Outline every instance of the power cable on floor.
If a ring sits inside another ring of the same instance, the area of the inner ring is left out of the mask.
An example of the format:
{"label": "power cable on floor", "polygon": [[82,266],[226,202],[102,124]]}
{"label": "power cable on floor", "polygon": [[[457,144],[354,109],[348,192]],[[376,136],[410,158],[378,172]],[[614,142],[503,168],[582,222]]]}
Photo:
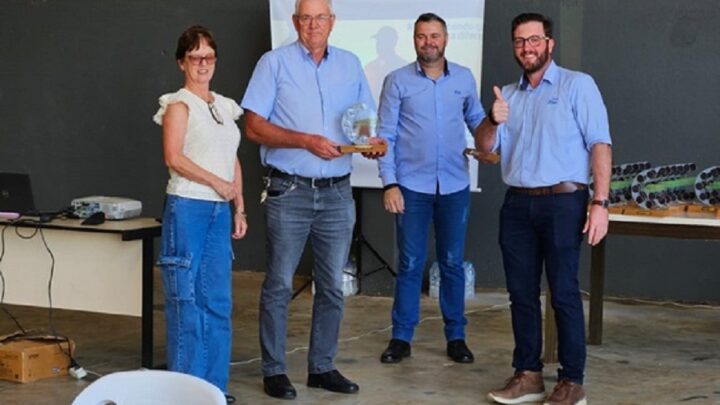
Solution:
{"label": "power cable on floor", "polygon": [[[2,267],[0,267],[0,281],[2,284],[0,291],[0,309],[7,314],[9,318],[13,320],[13,321],[17,327],[23,334],[27,333],[18,320],[4,305],[4,300],[6,288],[6,283],[4,275],[2,271]],[[14,220],[4,225],[2,230],[0,233],[0,243],[1,247],[0,254],[0,264],[2,264],[2,261],[5,255],[5,232],[9,226],[15,224],[18,220]]]}
{"label": "power cable on floor", "polygon": [[[685,304],[669,301],[660,301],[632,298],[610,297],[605,296],[604,300],[622,303],[638,303],[661,306],[674,306],[684,308],[720,309],[720,306],[701,304]],[[346,342],[355,341],[368,336],[389,331],[392,327],[392,325],[383,328],[371,330],[360,335],[339,339],[339,342]],[[464,315],[469,315],[482,312],[488,312],[502,308],[509,308],[510,302],[494,305],[487,308],[466,311]],[[240,361],[231,361],[230,366],[238,366],[250,364],[260,361],[261,357],[257,357]],[[309,346],[299,346],[286,352],[286,356],[297,352],[309,350]],[[418,325],[430,320],[442,320],[442,316],[428,316],[420,320]],[[101,378],[103,375],[90,370],[86,370],[88,374],[94,375]],[[590,295],[588,291],[581,290],[581,293],[586,296]]]}
{"label": "power cable on floor", "polygon": [[[636,298],[624,297],[604,296],[603,301],[610,301],[620,303],[635,303],[659,306],[667,306],[683,308],[694,308],[707,309],[720,310],[720,305],[702,304],[686,304],[672,301],[662,300],[657,300]],[[588,297],[591,295],[588,291],[581,290],[582,294]]]}
{"label": "power cable on floor", "polygon": [[[669,301],[660,301],[632,298],[604,297],[604,300],[607,300],[622,303],[626,303],[630,302],[661,306],[674,306],[684,308],[689,308],[720,309],[720,306],[716,306],[703,304],[685,304]],[[379,333],[385,332],[391,329],[392,325],[386,327],[369,331],[360,335],[342,339],[339,339],[339,342],[346,342],[358,340],[365,337]],[[465,312],[465,316],[473,313],[484,312],[488,312],[500,308],[510,307],[510,303],[508,303],[494,305],[488,308],[479,309]],[[230,362],[230,366],[245,365],[260,361],[261,357],[257,357],[246,360]],[[310,350],[308,346],[300,346],[287,351],[286,356],[300,351]],[[442,316],[431,316],[420,319],[419,324],[429,320],[442,320]],[[589,292],[581,290],[584,295],[589,296]]]}
{"label": "power cable on floor", "polygon": [[[54,277],[55,263],[55,257],[46,240],[40,221],[23,218],[9,222],[4,226],[0,235],[0,243],[1,247],[0,256],[0,264],[5,254],[5,232],[8,227],[12,225],[17,236],[21,239],[28,240],[32,239],[39,234],[41,238],[43,245],[51,260],[50,269],[47,287],[48,307],[48,326],[51,336],[57,345],[60,351],[68,357],[70,364],[68,368],[69,373],[74,377],[81,380],[86,374],[85,370],[78,364],[72,355],[71,350],[70,339],[66,336],[58,334],[55,329],[53,321],[53,316],[54,310],[53,306],[52,289]],[[3,305],[6,287],[4,276],[0,268],[0,281],[2,281],[2,287],[0,291],[0,307],[15,323],[21,333],[13,336],[13,339],[19,339],[25,337],[32,338],[32,335],[22,327],[16,317],[11,314],[7,308]],[[20,232],[20,224],[31,225],[32,232],[28,234],[24,234]],[[67,352],[62,345],[63,342],[67,343]]]}
{"label": "power cable on floor", "polygon": [[[340,343],[355,341],[365,337],[380,333],[386,332],[392,328],[392,324],[383,328],[371,330],[362,334],[356,336],[340,339],[337,341]],[[489,312],[497,309],[509,307],[509,302],[507,303],[494,305],[487,308],[478,309],[465,312],[465,315],[482,312]],[[257,357],[246,360],[230,362],[230,366],[245,365],[260,361],[261,357]],[[300,351],[310,350],[308,346],[301,346],[292,349],[286,352],[286,356]],[[429,316],[421,319],[418,323],[419,325],[426,321],[433,320],[442,320],[442,316]]]}

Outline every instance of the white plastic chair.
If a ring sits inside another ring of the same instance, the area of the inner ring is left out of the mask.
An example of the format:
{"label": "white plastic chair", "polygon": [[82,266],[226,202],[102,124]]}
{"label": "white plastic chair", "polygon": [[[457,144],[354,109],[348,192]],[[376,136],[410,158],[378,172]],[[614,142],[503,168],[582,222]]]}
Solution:
{"label": "white plastic chair", "polygon": [[71,405],[200,405],[226,405],[226,398],[220,389],[206,381],[190,375],[171,371],[153,370],[136,370],[134,371],[116,372],[102,377],[88,386],[75,399]]}

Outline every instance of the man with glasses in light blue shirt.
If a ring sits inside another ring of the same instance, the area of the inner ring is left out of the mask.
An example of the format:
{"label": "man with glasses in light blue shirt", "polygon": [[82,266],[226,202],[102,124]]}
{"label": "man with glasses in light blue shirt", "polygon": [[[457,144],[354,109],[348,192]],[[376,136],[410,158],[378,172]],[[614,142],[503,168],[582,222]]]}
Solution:
{"label": "man with glasses in light blue shirt", "polygon": [[411,343],[419,318],[420,289],[427,255],[426,248],[430,223],[434,223],[437,259],[440,271],[439,303],[443,315],[447,355],[458,363],[471,363],[475,359],[465,342],[465,326],[467,322],[464,313],[465,274],[463,269],[464,247],[470,202],[468,160],[464,154],[467,130],[475,131],[486,117],[478,98],[477,86],[470,70],[445,59],[444,52],[448,39],[447,25],[442,18],[432,13],[419,15],[414,28],[414,40],[417,57],[416,61],[389,74],[385,79],[379,109],[379,135],[388,141],[388,153],[379,160],[380,176],[384,186],[384,206],[387,211],[395,214],[399,256],[399,262],[392,313],[392,339],[380,358],[382,363],[396,363],[411,355]]}
{"label": "man with glasses in light blue shirt", "polygon": [[348,108],[361,102],[374,109],[374,104],[358,58],[353,53],[327,45],[335,20],[330,0],[297,0],[293,21],[298,37],[298,41],[266,53],[258,62],[241,104],[246,111],[247,137],[260,144],[262,164],[269,168],[266,184],[267,269],[260,300],[260,333],[264,390],[269,396],[286,399],[296,398],[296,392],[287,375],[287,365],[285,360],[288,307],[292,294],[292,279],[308,238],[312,241],[315,291],[308,361],[308,386],[343,393],[356,393],[360,387],[337,372],[333,361],[337,351],[337,342],[343,312],[342,271],[348,257],[355,217],[355,208],[350,185],[351,157],[338,152],[338,145],[350,143],[341,130],[341,117]]}
{"label": "man with glasses in light blue shirt", "polygon": [[[547,405],[585,405],[587,401],[583,387],[586,354],[583,309],[578,280],[578,265],[583,235],[587,233],[590,246],[599,243],[606,235],[608,224],[608,200],[611,165],[611,143],[607,112],[597,85],[589,75],[559,67],[551,58],[555,44],[551,20],[539,14],[521,14],[513,20],[511,30],[515,57],[524,72],[519,81],[494,90],[495,98],[490,117],[493,125],[482,130],[476,138],[476,147],[482,151],[498,151],[501,156],[503,181],[509,186],[500,214],[500,241],[510,302],[515,345],[512,364],[515,374],[505,382],[505,386],[489,392],[489,400],[504,404],[545,401]],[[558,384],[546,399],[542,373],[542,320],[540,295],[543,266],[547,276],[557,327],[559,363]],[[588,213],[588,185],[591,169],[594,177],[594,193]]]}

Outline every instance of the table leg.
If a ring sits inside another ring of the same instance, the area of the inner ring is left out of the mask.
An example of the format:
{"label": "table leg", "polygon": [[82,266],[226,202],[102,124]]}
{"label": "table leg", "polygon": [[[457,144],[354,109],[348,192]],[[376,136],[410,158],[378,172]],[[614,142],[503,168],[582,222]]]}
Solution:
{"label": "table leg", "polygon": [[605,272],[605,238],[600,243],[592,248],[591,253],[590,290],[589,325],[589,329],[588,344],[595,345],[602,345],[603,313],[604,282]]}
{"label": "table leg", "polygon": [[142,317],[141,336],[142,341],[141,354],[142,352],[141,363],[142,367],[150,369],[153,368],[153,257],[154,253],[152,236],[147,238],[143,238],[142,247]]}
{"label": "table leg", "polygon": [[546,288],[545,301],[545,321],[544,325],[545,329],[544,350],[544,363],[557,363],[557,331],[554,311],[551,304],[551,293],[549,288]]}

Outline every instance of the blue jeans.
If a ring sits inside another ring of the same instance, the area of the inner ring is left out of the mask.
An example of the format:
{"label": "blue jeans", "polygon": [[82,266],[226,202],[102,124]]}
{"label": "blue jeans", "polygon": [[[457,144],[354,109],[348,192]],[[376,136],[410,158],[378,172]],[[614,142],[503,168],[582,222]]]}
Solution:
{"label": "blue jeans", "polygon": [[292,279],[309,236],[313,250],[313,274],[315,285],[308,363],[308,373],[322,373],[336,369],[333,363],[337,350],[337,342],[343,313],[342,270],[348,258],[355,218],[355,209],[349,179],[326,187],[314,188],[307,183],[271,177],[266,204],[267,248],[267,270],[261,293],[260,306],[260,339],[262,355],[262,370],[264,377],[288,373],[285,359],[288,309],[288,305],[293,292]]}
{"label": "blue jeans", "polygon": [[165,315],[167,327],[167,358],[169,370],[182,372],[205,379],[225,392],[228,383],[231,345],[231,315],[232,307],[231,284],[231,270],[232,254],[230,241],[231,217],[229,203],[190,199],[168,194],[163,218],[160,254],[157,262],[161,269],[165,298]]}
{"label": "blue jeans", "polygon": [[393,337],[411,343],[419,318],[419,311],[421,284],[426,261],[429,227],[431,219],[435,230],[436,254],[441,278],[439,296],[439,304],[443,315],[445,336],[448,341],[465,338],[465,327],[467,323],[464,313],[464,305],[465,277],[463,267],[465,237],[469,211],[469,188],[446,195],[419,193],[400,186],[404,201],[404,214],[396,216],[396,223],[399,253],[399,265],[395,288],[395,297],[392,311]]}
{"label": "blue jeans", "polygon": [[502,250],[507,286],[511,303],[512,322],[515,344],[512,364],[516,371],[541,371],[543,367],[541,360],[542,344],[542,320],[540,300],[541,280],[544,265],[552,297],[551,304],[554,308],[557,326],[559,362],[562,368],[558,370],[558,378],[567,378],[579,384],[583,382],[586,354],[583,307],[578,282],[578,267],[580,250],[583,236],[582,229],[586,219],[588,195],[587,189],[571,193],[542,196],[532,196],[519,194],[509,190],[506,194],[500,217],[500,231],[499,240]]}

